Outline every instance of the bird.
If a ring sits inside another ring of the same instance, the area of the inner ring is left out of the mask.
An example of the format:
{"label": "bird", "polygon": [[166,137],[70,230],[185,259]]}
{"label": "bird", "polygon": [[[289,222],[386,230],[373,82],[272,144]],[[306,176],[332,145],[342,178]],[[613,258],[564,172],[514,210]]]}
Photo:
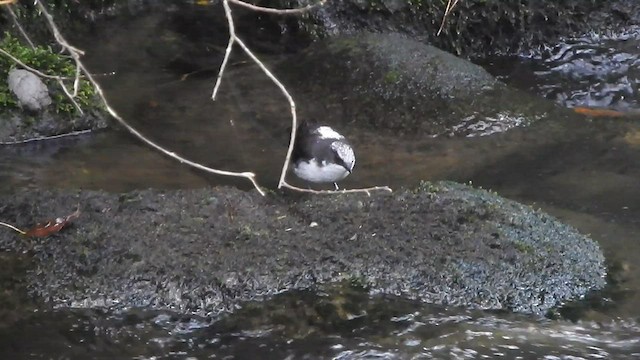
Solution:
{"label": "bird", "polygon": [[346,138],[328,125],[321,125],[303,121],[298,127],[291,160],[294,174],[304,180],[315,183],[333,183],[336,190],[340,190],[336,182],[344,179],[353,171],[355,164],[355,156],[353,148]]}

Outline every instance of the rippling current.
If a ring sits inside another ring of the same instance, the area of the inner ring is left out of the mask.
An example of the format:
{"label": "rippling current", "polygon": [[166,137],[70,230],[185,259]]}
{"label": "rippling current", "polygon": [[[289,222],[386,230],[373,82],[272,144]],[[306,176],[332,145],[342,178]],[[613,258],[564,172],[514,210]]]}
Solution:
{"label": "rippling current", "polygon": [[155,311],[132,311],[116,314],[95,310],[84,310],[37,313],[9,328],[0,329],[0,349],[5,349],[2,359],[86,359],[90,358],[137,359],[457,359],[503,358],[508,359],[634,359],[640,356],[640,327],[633,321],[616,321],[603,324],[593,321],[573,323],[555,320],[537,319],[503,313],[495,314],[484,312],[442,308],[391,297],[372,297],[356,291],[352,293],[322,294],[303,292],[281,295],[263,303],[249,303],[232,315],[216,321],[185,315]]}
{"label": "rippling current", "polygon": [[553,46],[549,46],[521,57],[519,61],[508,59],[499,59],[487,67],[508,82],[521,86],[568,107],[580,106],[626,110],[639,108],[640,102],[638,95],[640,84],[640,52],[638,48],[638,36],[640,28],[633,27],[620,34],[610,35],[591,35],[576,39],[570,39]]}

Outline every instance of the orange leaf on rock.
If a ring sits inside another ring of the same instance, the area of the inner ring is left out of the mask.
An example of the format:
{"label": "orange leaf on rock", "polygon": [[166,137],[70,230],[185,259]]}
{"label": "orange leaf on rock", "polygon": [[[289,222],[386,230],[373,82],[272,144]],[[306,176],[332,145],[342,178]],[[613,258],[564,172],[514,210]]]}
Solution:
{"label": "orange leaf on rock", "polygon": [[594,117],[621,117],[628,116],[628,114],[624,112],[610,109],[599,108],[581,107],[573,107],[573,111],[579,114]]}
{"label": "orange leaf on rock", "polygon": [[50,220],[44,223],[40,223],[35,226],[27,231],[26,230],[25,236],[32,237],[46,237],[50,235],[58,232],[74,220],[80,216],[79,206],[78,209],[74,212],[65,217],[57,218],[54,220]]}

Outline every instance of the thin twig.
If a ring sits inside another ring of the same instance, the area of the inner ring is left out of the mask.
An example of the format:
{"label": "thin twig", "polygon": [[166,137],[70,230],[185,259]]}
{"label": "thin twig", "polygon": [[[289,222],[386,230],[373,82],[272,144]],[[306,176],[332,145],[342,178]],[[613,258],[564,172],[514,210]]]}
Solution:
{"label": "thin twig", "polygon": [[322,0],[317,3],[308,5],[303,7],[292,9],[279,9],[259,6],[255,5],[239,0],[227,0],[235,4],[255,11],[283,15],[298,14],[306,12],[316,7],[322,6],[328,0]]}
{"label": "thin twig", "polygon": [[268,68],[257,57],[236,34],[231,9],[228,2],[236,4],[258,11],[280,14],[300,13],[308,10],[315,6],[324,4],[324,0],[321,1],[317,4],[298,9],[282,10],[258,7],[239,0],[223,0],[223,5],[229,25],[229,42],[226,49],[225,55],[214,89],[212,98],[215,99],[222,77],[222,73],[226,66],[229,56],[231,52],[233,43],[237,43],[245,52],[261,69],[280,90],[287,99],[290,105],[292,124],[290,137],[290,141],[281,173],[278,185],[279,189],[283,187],[302,192],[307,192],[317,194],[359,193],[363,192],[368,194],[372,191],[384,190],[385,191],[393,191],[388,187],[376,187],[361,189],[335,190],[314,190],[298,188],[286,182],[286,177],[289,167],[296,137],[297,127],[297,122],[296,105],[292,97],[286,88]]}
{"label": "thin twig", "polygon": [[458,2],[458,0],[448,0],[447,6],[445,10],[445,12],[442,19],[441,25],[436,35],[439,36],[443,29],[445,25],[447,19],[450,14],[451,13]]}
{"label": "thin twig", "polygon": [[292,120],[292,127],[289,146],[287,151],[280,178],[278,188],[281,188],[285,182],[285,178],[293,151],[294,144],[297,130],[297,122],[296,105],[292,97],[282,83],[267,69],[265,65],[258,60],[258,59],[238,37],[236,41],[245,51],[260,67],[271,80],[276,84],[287,99],[289,103]]}
{"label": "thin twig", "polygon": [[2,222],[0,222],[0,226],[4,226],[13,230],[23,235],[26,235],[26,232],[10,224]]}
{"label": "thin twig", "polygon": [[16,63],[25,69],[41,77],[58,80],[66,80],[73,79],[73,77],[66,77],[54,75],[49,75],[42,72],[34,68],[27,65],[3,49],[0,48],[0,54],[2,54],[9,58]]}
{"label": "thin twig", "polygon": [[[289,145],[279,180],[278,188],[281,188],[285,183],[285,179],[293,150],[297,127],[297,123],[296,106],[294,100],[285,87],[271,72],[253,53],[235,33],[235,28],[233,25],[233,19],[231,9],[228,2],[230,0],[223,0],[223,4],[229,24],[230,42],[235,41],[245,52],[278,87],[287,99],[290,105],[292,121],[292,125],[291,136]],[[231,45],[226,48],[230,51]],[[228,55],[225,55],[225,59],[227,59]]]}
{"label": "thin twig", "polygon": [[57,81],[59,85],[62,89],[65,94],[69,99],[80,114],[80,115],[84,115],[84,112],[80,106],[75,99],[76,93],[73,94],[69,92],[69,91],[64,83],[61,79],[58,79]]}
{"label": "thin twig", "polygon": [[32,49],[35,49],[35,46],[23,28],[19,22],[15,13],[13,10],[11,5],[7,5],[5,8],[12,18],[15,25],[16,26],[23,37],[25,39]]}
{"label": "thin twig", "polygon": [[177,154],[162,147],[146,137],[125,121],[109,104],[100,85],[95,80],[80,59],[80,55],[84,52],[70,45],[62,35],[55,24],[52,17],[42,3],[42,0],[37,0],[36,3],[47,21],[49,27],[53,33],[56,41],[68,51],[78,66],[85,75],[87,79],[91,82],[109,114],[113,117],[132,134],[153,148],[168,156],[177,160],[182,163],[204,171],[220,175],[236,177],[242,177],[250,180],[258,192],[264,196],[266,195],[256,181],[254,172],[233,172],[214,169],[189,160]]}
{"label": "thin twig", "polygon": [[0,146],[11,145],[15,145],[29,143],[39,141],[51,140],[56,139],[73,136],[77,136],[89,133],[94,130],[88,129],[86,130],[75,131],[71,132],[57,135],[49,136],[45,136],[27,139],[18,141],[6,142],[0,142]]}
{"label": "thin twig", "polygon": [[228,5],[225,0],[224,4],[225,8],[225,13],[228,21],[229,33],[229,37],[228,44],[226,48],[225,53],[216,81],[212,94],[212,100],[215,101],[218,90],[221,84],[222,78],[229,58],[231,53],[234,42],[236,38],[235,32],[235,28],[230,9],[227,11]]}
{"label": "thin twig", "polygon": [[392,189],[386,186],[379,186],[367,188],[352,189],[336,190],[320,190],[306,189],[294,186],[284,182],[283,187],[287,188],[301,192],[304,192],[316,194],[325,194],[329,195],[334,194],[360,193],[365,193],[369,196],[371,196],[370,192],[375,191],[383,191],[392,192]]}

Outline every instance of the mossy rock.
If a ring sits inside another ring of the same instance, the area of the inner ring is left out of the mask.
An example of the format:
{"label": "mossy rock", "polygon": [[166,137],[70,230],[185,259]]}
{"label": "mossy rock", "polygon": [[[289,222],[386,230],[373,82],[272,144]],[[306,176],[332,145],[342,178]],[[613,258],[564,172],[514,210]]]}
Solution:
{"label": "mossy rock", "polygon": [[438,304],[539,314],[605,285],[604,256],[595,242],[547,215],[489,192],[450,182],[425,183],[417,189],[375,194],[349,194],[330,196],[274,195],[267,197],[230,188],[171,191],[146,190],[123,194],[89,191],[54,191],[29,189],[0,197],[0,218],[24,228],[45,218],[63,215],[73,211],[79,203],[82,213],[73,225],[46,239],[24,239],[7,230],[0,232],[0,250],[21,252],[28,248],[33,256],[32,267],[26,271],[25,281],[33,296],[61,305],[76,307],[119,307],[146,306],[200,314],[213,314],[232,309],[245,301],[259,299],[288,290],[317,289],[331,284],[348,282],[372,293],[393,294]]}
{"label": "mossy rock", "polygon": [[[57,80],[41,77],[54,103],[40,111],[33,111],[23,110],[17,98],[10,90],[6,79],[12,68],[21,66],[8,57],[0,57],[0,105],[3,115],[0,121],[0,142],[10,142],[62,134],[75,131],[100,129],[107,126],[105,112],[101,101],[91,83],[82,77],[79,81],[77,95],[74,99],[77,105],[82,109],[82,113],[64,92]],[[76,67],[74,61],[69,57],[58,53],[51,46],[31,46],[22,42],[6,31],[0,43],[0,47],[26,65],[48,75],[64,77],[69,79],[63,80],[69,92],[73,93],[74,80],[76,73]]]}

